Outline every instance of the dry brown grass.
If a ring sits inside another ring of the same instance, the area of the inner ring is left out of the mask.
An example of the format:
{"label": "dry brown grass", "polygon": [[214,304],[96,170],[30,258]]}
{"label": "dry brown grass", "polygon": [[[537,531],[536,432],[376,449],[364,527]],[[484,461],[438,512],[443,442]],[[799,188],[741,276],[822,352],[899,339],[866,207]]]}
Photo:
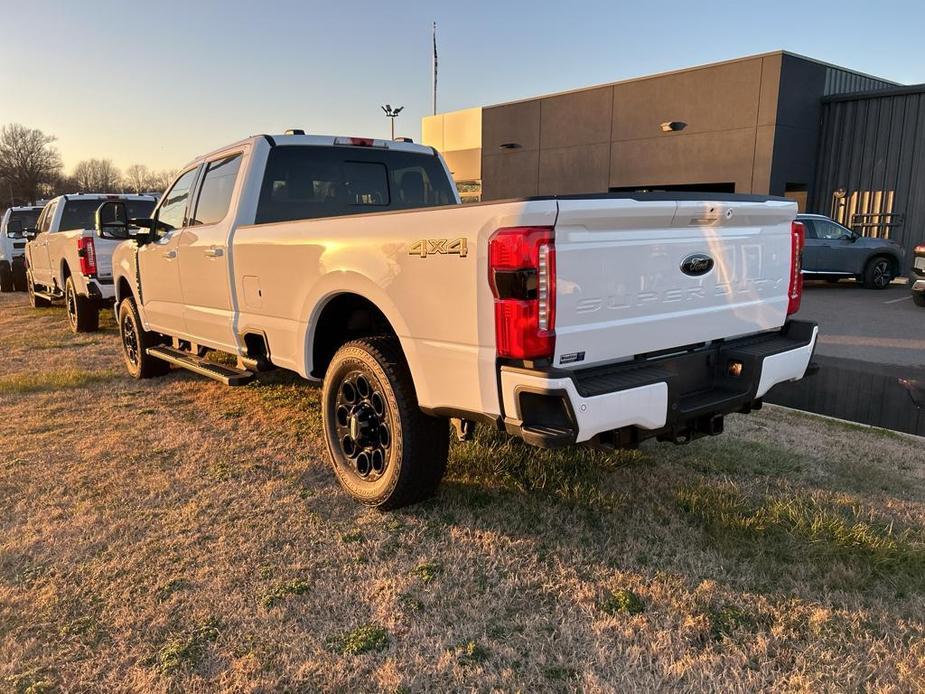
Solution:
{"label": "dry brown grass", "polygon": [[59,309],[30,312],[22,295],[2,295],[0,308],[0,690],[198,691],[398,690],[844,690],[908,691],[925,687],[925,539],[925,476],[921,442],[773,409],[729,420],[727,434],[682,448],[652,444],[635,453],[540,452],[484,431],[476,442],[454,446],[447,480],[435,501],[386,515],[355,506],[337,487],[325,463],[316,391],[282,375],[236,390],[181,373],[141,383],[124,376],[111,321],[98,335],[71,337]]}

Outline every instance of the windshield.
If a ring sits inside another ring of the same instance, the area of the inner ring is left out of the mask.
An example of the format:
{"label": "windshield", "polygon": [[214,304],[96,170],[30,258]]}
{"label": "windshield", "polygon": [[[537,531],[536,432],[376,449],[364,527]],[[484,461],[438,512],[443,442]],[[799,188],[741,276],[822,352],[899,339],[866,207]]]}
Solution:
{"label": "windshield", "polygon": [[7,235],[10,237],[22,237],[23,230],[31,227],[35,227],[42,208],[37,208],[33,210],[18,210],[11,211],[9,219],[7,223]]}
{"label": "windshield", "polygon": [[[95,229],[95,212],[105,200],[100,199],[90,200],[74,200],[68,199],[65,203],[60,224],[58,230]],[[146,218],[150,216],[155,204],[154,201],[140,200],[124,200],[127,208],[127,214],[129,218]]]}

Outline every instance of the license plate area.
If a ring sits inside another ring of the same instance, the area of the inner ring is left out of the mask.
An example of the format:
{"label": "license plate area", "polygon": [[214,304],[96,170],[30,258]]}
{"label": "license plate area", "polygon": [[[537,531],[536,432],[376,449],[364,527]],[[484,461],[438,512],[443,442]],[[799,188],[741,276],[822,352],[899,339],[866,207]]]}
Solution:
{"label": "license plate area", "polygon": [[925,271],[925,257],[916,257],[914,263],[914,267],[918,270]]}

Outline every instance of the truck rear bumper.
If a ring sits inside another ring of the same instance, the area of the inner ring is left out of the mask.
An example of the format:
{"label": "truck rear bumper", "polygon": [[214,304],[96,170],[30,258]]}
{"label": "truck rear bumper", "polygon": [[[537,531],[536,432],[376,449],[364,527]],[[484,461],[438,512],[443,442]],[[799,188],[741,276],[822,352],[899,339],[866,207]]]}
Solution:
{"label": "truck rear bumper", "polygon": [[543,372],[502,365],[500,375],[505,428],[533,445],[552,447],[592,441],[627,446],[652,437],[683,442],[701,435],[721,433],[723,415],[735,412],[747,412],[761,406],[761,398],[776,384],[804,377],[815,347],[818,329],[814,322],[790,320],[780,331],[719,342],[685,352],[570,372],[560,369]]}

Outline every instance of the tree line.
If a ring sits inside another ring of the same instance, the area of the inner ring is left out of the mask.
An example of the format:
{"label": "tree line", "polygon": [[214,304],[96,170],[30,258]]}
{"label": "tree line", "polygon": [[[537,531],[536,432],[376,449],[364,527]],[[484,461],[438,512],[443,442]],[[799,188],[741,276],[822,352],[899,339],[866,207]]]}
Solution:
{"label": "tree line", "polygon": [[70,174],[65,173],[60,154],[54,144],[56,138],[39,130],[13,123],[0,128],[0,196],[3,205],[30,204],[62,194],[81,192],[97,192],[108,193],[123,192],[140,193],[165,191],[175,172],[170,170],[155,171],[142,164],[135,164],[122,171],[108,159],[90,159],[79,162]]}

